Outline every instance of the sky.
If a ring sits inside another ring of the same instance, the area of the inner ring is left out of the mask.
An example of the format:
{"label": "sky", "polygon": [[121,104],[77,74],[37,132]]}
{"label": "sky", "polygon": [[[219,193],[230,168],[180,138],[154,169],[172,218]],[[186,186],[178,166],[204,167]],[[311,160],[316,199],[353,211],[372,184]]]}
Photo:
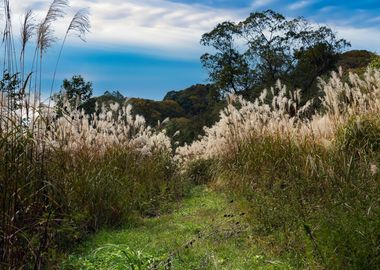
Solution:
{"label": "sky", "polygon": [[[301,16],[318,25],[326,25],[332,28],[340,38],[344,38],[351,42],[353,49],[365,49],[380,53],[380,0],[206,0],[71,0],[68,16],[54,25],[56,37],[63,37],[71,16],[80,8],[86,8],[90,11],[91,31],[87,36],[85,43],[74,37],[69,37],[60,61],[55,88],[58,90],[63,79],[79,74],[89,81],[93,81],[94,95],[99,95],[106,91],[119,91],[127,97],[138,97],[161,100],[168,91],[183,89],[197,83],[207,83],[207,71],[202,67],[199,58],[208,49],[201,46],[199,42],[202,34],[211,30],[219,23],[225,21],[239,21],[247,17],[252,12],[272,9],[290,18]],[[11,0],[15,33],[27,8],[34,10],[36,22],[42,18],[50,3],[50,0]],[[46,89],[50,89],[51,80],[59,49],[59,41],[45,56],[43,84]]]}

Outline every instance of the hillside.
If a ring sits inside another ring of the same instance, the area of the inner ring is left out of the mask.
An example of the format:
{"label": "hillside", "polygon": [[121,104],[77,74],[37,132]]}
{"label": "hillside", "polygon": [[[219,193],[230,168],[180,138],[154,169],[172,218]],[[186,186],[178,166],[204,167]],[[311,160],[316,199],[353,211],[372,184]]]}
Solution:
{"label": "hillside", "polygon": [[[147,122],[151,126],[155,126],[167,118],[171,119],[166,123],[165,127],[169,136],[173,135],[180,129],[180,133],[175,138],[179,144],[190,143],[200,135],[203,135],[203,126],[210,126],[218,120],[219,116],[219,112],[226,103],[220,99],[218,91],[211,85],[197,84],[183,90],[175,91],[169,91],[165,96],[162,101],[157,101],[139,98],[126,98],[119,92],[110,92],[106,91],[103,95],[92,98],[84,104],[82,106],[88,114],[95,112],[95,104],[108,104],[116,102],[121,104],[126,102],[133,106],[133,113],[144,116]],[[336,70],[341,66],[346,73],[350,71],[359,73],[363,73],[376,54],[365,50],[352,50],[342,53],[339,57],[334,69]],[[322,76],[323,77],[329,77],[330,70]],[[314,89],[318,88],[316,80]],[[311,97],[315,97],[315,92]]]}
{"label": "hillside", "polygon": [[111,93],[107,91],[104,95],[97,97],[93,97],[81,106],[87,113],[91,114],[95,112],[95,103],[108,105],[115,102],[122,104],[125,103],[133,105],[133,113],[144,116],[147,122],[151,126],[156,126],[159,122],[163,122],[166,118],[170,119],[165,126],[169,136],[173,135],[176,131],[181,130],[180,134],[176,135],[176,139],[180,144],[189,143],[195,139],[201,134],[204,126],[210,126],[218,120],[219,112],[224,105],[224,101],[220,100],[217,91],[210,85],[197,84],[180,91],[172,91],[168,92],[162,101],[157,101],[139,98],[127,98],[123,96],[118,92]]}

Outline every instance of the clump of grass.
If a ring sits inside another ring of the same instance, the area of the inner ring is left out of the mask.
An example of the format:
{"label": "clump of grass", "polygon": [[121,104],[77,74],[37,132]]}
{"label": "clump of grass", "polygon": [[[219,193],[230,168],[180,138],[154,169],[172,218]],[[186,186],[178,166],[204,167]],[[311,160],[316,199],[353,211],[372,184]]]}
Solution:
{"label": "clump of grass", "polygon": [[155,259],[151,256],[146,255],[138,251],[131,250],[128,246],[124,245],[113,245],[109,244],[101,247],[92,252],[89,256],[83,257],[78,258],[74,256],[69,257],[62,266],[65,269],[97,269],[101,270],[114,269],[131,269],[135,270],[154,269],[152,266],[155,262]]}
{"label": "clump of grass", "polygon": [[[379,198],[379,175],[370,168],[379,162],[379,155],[374,152],[357,156],[351,151],[344,151],[337,145],[328,149],[310,142],[297,143],[292,140],[276,137],[260,137],[244,143],[240,151],[233,156],[220,159],[217,174],[226,191],[241,195],[250,200],[252,221],[256,229],[254,233],[266,243],[269,251],[281,256],[292,256],[296,268],[315,267],[324,267],[328,269],[378,269],[379,262],[378,247],[380,207]],[[360,138],[361,142],[369,138]]]}
{"label": "clump of grass", "polygon": [[210,128],[205,129],[205,136],[192,144],[177,149],[177,159],[191,165],[192,160],[206,158],[215,160],[215,164],[211,167],[215,186],[244,197],[251,202],[252,221],[256,228],[256,233],[261,236],[273,252],[292,257],[296,268],[358,269],[377,269],[380,264],[378,253],[379,246],[380,194],[378,167],[379,161],[379,122],[376,117],[380,112],[379,94],[380,90],[380,75],[379,70],[368,68],[363,77],[352,73],[346,80],[342,78],[342,73],[333,73],[330,79],[320,84],[324,95],[321,100],[321,111],[310,112],[308,105],[298,107],[300,98],[297,91],[291,93],[279,84],[271,90],[271,99],[266,99],[268,91],[264,91],[260,97],[253,102],[249,102],[240,97],[232,96],[226,109],[222,110],[220,121]]}
{"label": "clump of grass", "polygon": [[[112,108],[108,110],[104,106],[93,115],[87,115],[78,109],[66,106],[63,112],[56,116],[53,109],[41,102],[41,81],[43,66],[43,58],[46,52],[58,40],[54,34],[54,23],[66,15],[68,0],[54,0],[49,7],[45,17],[36,25],[36,19],[31,11],[27,11],[22,25],[20,59],[16,58],[16,54],[12,30],[12,21],[9,0],[4,1],[6,24],[4,35],[4,43],[5,67],[0,85],[0,193],[0,268],[19,268],[50,269],[65,251],[89,233],[104,227],[112,227],[131,222],[139,215],[157,215],[161,206],[173,199],[180,197],[182,192],[181,181],[175,181],[176,167],[171,158],[170,147],[171,143],[164,131],[158,132],[146,125],[143,117],[131,115],[131,107],[112,104]],[[88,13],[84,10],[80,10],[74,16],[66,32],[57,61],[56,72],[63,48],[69,35],[74,33],[83,40],[90,27]],[[31,69],[25,66],[26,49],[33,37],[36,37],[35,52]],[[19,59],[21,71],[17,69]]]}
{"label": "clump of grass", "polygon": [[[8,262],[11,267],[38,260],[33,254],[40,252],[40,259],[41,267],[59,259],[59,254],[68,250],[90,233],[105,227],[115,227],[136,222],[139,216],[154,216],[160,213],[161,206],[182,196],[184,184],[176,178],[176,167],[172,161],[169,154],[164,152],[148,156],[132,149],[122,149],[112,148],[99,155],[94,155],[90,149],[82,149],[73,155],[69,152],[57,149],[53,150],[46,150],[43,163],[32,158],[32,163],[11,163],[6,153],[0,152],[5,161],[0,168],[0,177],[2,190],[1,199],[6,209],[18,208],[17,212],[2,212],[3,218],[12,220],[12,226],[1,226],[3,252],[9,252]],[[26,149],[33,150],[32,141],[17,141],[18,153],[12,148],[13,154],[28,155]],[[44,183],[39,182],[40,174],[44,175]],[[6,151],[3,140],[1,150]],[[13,173],[9,175],[10,169],[11,165]],[[17,253],[17,262],[13,259]],[[13,235],[11,239],[8,235]]]}
{"label": "clump of grass", "polygon": [[192,184],[198,185],[202,185],[206,184],[212,180],[212,172],[213,160],[209,159],[196,159],[188,163],[184,169],[183,176],[184,178],[189,180]]}
{"label": "clump of grass", "polygon": [[358,115],[353,117],[343,126],[339,130],[336,137],[336,142],[338,147],[345,151],[353,151],[365,153],[379,152],[380,148],[380,121],[377,115],[369,114],[371,115]]}

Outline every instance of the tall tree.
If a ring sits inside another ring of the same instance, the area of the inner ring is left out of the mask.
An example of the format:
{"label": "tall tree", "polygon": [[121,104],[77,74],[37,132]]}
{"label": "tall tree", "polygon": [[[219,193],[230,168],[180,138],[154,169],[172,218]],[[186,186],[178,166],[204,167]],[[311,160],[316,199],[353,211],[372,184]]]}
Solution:
{"label": "tall tree", "polygon": [[202,35],[201,44],[213,48],[213,54],[207,53],[201,57],[202,64],[208,69],[211,81],[223,92],[234,92],[252,95],[256,95],[264,87],[271,86],[279,79],[293,87],[299,87],[304,90],[314,83],[316,78],[333,67],[338,55],[349,43],[343,39],[338,39],[330,28],[324,26],[316,27],[301,17],[294,19],[287,19],[282,15],[271,10],[260,12],[251,13],[249,17],[239,23],[225,22],[218,25],[210,32]]}
{"label": "tall tree", "polygon": [[246,57],[240,53],[236,40],[241,34],[241,30],[238,25],[232,22],[223,22],[215,27],[212,31],[203,35],[200,43],[205,46],[210,46],[215,49],[215,53],[211,54],[207,53],[201,56],[201,60],[204,66],[208,69],[211,80],[215,83],[217,87],[225,92],[241,92],[246,89],[250,82],[250,71]]}

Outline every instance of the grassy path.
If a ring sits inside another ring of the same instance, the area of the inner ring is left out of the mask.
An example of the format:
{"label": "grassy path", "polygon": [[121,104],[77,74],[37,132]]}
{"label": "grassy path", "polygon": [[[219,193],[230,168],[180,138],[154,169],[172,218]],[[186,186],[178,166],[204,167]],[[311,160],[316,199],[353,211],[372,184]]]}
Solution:
{"label": "grassy path", "polygon": [[96,234],[79,248],[77,252],[69,257],[65,264],[64,269],[150,269],[147,265],[152,265],[154,260],[157,267],[151,269],[291,269],[284,262],[268,259],[257,246],[257,242],[252,236],[251,229],[246,220],[247,216],[244,211],[244,205],[233,201],[225,196],[209,190],[203,187],[198,187],[192,190],[191,196],[179,203],[171,213],[157,217],[143,219],[139,225],[132,228],[121,229],[116,231],[102,231]]}

